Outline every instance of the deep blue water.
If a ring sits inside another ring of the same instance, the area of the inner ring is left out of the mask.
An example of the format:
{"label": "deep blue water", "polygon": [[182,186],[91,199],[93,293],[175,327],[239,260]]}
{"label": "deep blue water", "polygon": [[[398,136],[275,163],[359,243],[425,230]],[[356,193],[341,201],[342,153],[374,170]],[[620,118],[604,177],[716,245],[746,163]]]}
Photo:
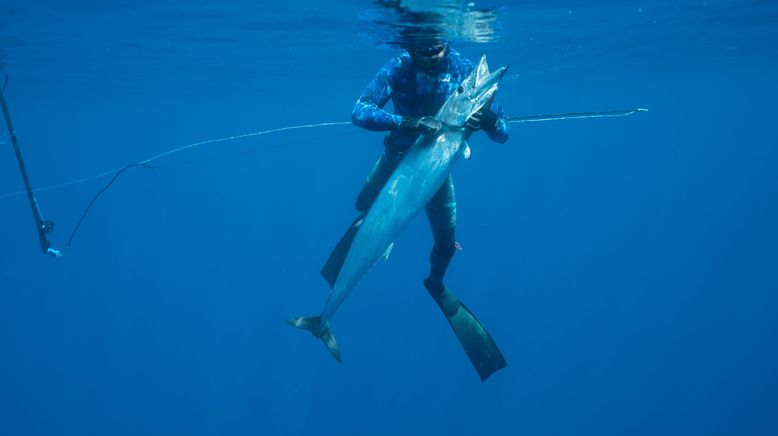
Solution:
{"label": "deep blue water", "polygon": [[[513,125],[512,139],[502,146],[477,133],[471,142],[474,157],[455,168],[462,251],[455,259],[446,281],[484,322],[501,347],[510,365],[481,384],[442,315],[422,287],[432,238],[424,218],[417,219],[398,241],[388,263],[376,266],[345,303],[332,322],[346,362],[338,365],[316,340],[283,324],[288,317],[318,313],[329,289],[317,272],[354,215],[353,200],[381,149],[382,135],[347,126],[295,131],[206,146],[170,157],[169,163],[330,136],[281,149],[154,170],[134,169],[120,178],[91,211],[65,258],[41,256],[26,197],[15,194],[0,199],[0,435],[401,435],[519,434],[536,435],[778,435],[778,131],[775,102],[778,97],[778,1],[583,1],[477,3],[494,13],[482,42],[462,41],[455,46],[473,59],[486,52],[491,65],[511,66],[499,92],[509,115],[647,107],[651,112],[626,118]],[[355,99],[382,64],[400,51],[387,42],[392,32],[378,23],[393,13],[373,2],[288,1],[276,4],[244,1],[47,1],[0,2],[0,62],[10,79],[6,93],[34,186],[44,187],[86,177],[193,142],[291,125],[348,120]],[[108,179],[102,179],[38,193],[43,213],[59,225],[50,238],[60,248],[91,197]],[[0,143],[0,195],[23,189],[12,148]]]}

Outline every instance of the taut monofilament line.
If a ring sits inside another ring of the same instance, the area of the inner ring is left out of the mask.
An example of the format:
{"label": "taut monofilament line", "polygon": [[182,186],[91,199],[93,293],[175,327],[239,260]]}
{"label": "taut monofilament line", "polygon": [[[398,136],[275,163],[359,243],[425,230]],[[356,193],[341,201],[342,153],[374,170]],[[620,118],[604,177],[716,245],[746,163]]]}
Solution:
{"label": "taut monofilament line", "polygon": [[641,112],[648,112],[648,109],[642,108],[636,108],[636,109],[589,112],[564,113],[556,114],[534,115],[528,116],[510,117],[506,119],[512,123],[544,122],[551,121],[582,119],[603,118],[626,117]]}
{"label": "taut monofilament line", "polygon": [[[131,163],[93,175],[35,189],[32,188],[3,93],[8,80],[6,75],[4,84],[0,89],[0,100],[9,134],[9,139],[15,150],[25,189],[1,194],[0,199],[26,194],[32,209],[41,247],[44,253],[60,257],[68,250],[80,226],[99,197],[110,188],[120,175],[130,168],[139,167],[155,169],[185,164],[286,148],[318,140],[323,140],[345,135],[350,133],[339,133],[252,149],[245,151],[211,156],[192,160],[156,165],[151,165],[160,159],[207,145],[227,142],[290,131],[351,125],[351,121],[327,122],[289,126],[195,142],[174,148],[143,160]],[[34,194],[93,181],[113,174],[109,182],[93,195],[70,236],[64,250],[51,249],[47,236],[54,228],[54,223],[44,219]],[[515,123],[543,122],[582,119],[625,117],[642,112],[648,112],[643,108],[594,112],[579,112],[512,117],[507,118],[508,122]]]}

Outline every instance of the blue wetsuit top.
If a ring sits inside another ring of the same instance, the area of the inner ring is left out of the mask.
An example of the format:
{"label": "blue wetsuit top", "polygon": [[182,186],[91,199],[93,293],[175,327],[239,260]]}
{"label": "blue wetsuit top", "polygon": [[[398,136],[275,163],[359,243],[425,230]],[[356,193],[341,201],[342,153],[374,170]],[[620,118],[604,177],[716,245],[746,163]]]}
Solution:
{"label": "blue wetsuit top", "polygon": [[[407,52],[387,62],[360,96],[352,112],[352,120],[355,125],[373,131],[390,131],[387,146],[391,154],[407,151],[417,138],[419,134],[398,129],[403,118],[419,118],[425,116],[434,116],[467,75],[471,73],[475,66],[471,61],[450,47],[438,66],[432,70],[421,70],[412,60]],[[486,133],[493,141],[504,143],[508,138],[510,127],[499,104],[495,101],[490,108],[498,117],[496,128]],[[391,97],[393,103],[395,114],[382,110]]]}

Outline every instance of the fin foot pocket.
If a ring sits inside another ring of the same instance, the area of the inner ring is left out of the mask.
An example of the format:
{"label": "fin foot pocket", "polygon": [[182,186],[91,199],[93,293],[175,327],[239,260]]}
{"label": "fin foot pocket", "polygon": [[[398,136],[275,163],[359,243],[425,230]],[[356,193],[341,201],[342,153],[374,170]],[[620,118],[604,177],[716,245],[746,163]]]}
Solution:
{"label": "fin foot pocket", "polygon": [[424,280],[424,285],[428,292],[436,302],[447,317],[447,318],[453,316],[459,309],[460,303],[457,297],[452,293],[442,284],[435,284],[428,278]]}

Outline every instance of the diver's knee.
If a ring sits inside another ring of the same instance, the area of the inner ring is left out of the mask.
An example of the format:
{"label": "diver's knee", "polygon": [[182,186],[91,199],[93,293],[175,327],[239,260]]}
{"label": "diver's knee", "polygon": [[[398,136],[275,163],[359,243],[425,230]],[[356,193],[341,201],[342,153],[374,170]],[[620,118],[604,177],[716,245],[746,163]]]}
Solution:
{"label": "diver's knee", "polygon": [[455,201],[440,201],[436,198],[435,198],[427,204],[425,208],[430,224],[435,228],[444,229],[456,227],[457,216],[456,203]]}
{"label": "diver's knee", "polygon": [[433,254],[441,257],[448,258],[452,257],[457,251],[457,246],[456,241],[452,238],[446,238],[446,240],[440,241],[436,241],[433,247]]}

